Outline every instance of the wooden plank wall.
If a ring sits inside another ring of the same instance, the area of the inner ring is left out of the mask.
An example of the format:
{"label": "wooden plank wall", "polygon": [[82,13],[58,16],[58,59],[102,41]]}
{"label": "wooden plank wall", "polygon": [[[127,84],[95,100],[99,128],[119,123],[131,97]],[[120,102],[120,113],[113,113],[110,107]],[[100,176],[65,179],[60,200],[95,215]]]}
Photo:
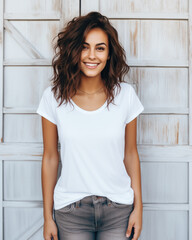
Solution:
{"label": "wooden plank wall", "polygon": [[138,117],[138,137],[137,135],[138,149],[141,163],[142,185],[142,194],[144,206],[143,223],[143,229],[139,240],[162,240],[179,239],[192,240],[192,130],[192,94],[191,61],[192,57],[191,38],[192,34],[191,21],[191,13],[192,7],[191,0],[161,0],[157,1],[149,0],[132,0],[128,1],[120,0],[116,0],[94,1],[94,6],[87,0],[81,0],[81,14],[83,15],[91,11],[98,11],[110,18],[112,24],[117,28],[120,40],[126,51],[127,55],[127,61],[131,68],[126,80],[133,85],[145,108],[144,112]]}
{"label": "wooden plank wall", "polygon": [[12,0],[0,0],[0,7],[0,76],[0,137],[1,141],[0,146],[0,239],[5,240],[28,239],[33,240],[38,239],[43,239],[43,219],[42,202],[41,179],[41,164],[43,148],[42,141],[41,118],[35,113],[44,89],[49,84],[49,80],[52,75],[51,61],[53,54],[53,44],[52,40],[68,20],[75,16],[79,16],[79,0],[67,1],[69,0],[20,0],[16,1]]}
{"label": "wooden plank wall", "polygon": [[106,0],[102,1],[98,0],[91,1],[85,0],[40,0],[0,0],[0,76],[0,195],[0,239],[6,240],[25,239],[43,239],[42,227],[43,223],[41,186],[40,179],[40,168],[42,157],[42,146],[41,119],[35,112],[43,91],[48,84],[52,73],[51,66],[51,59],[53,55],[51,40],[65,23],[74,16],[96,10],[109,17],[112,23],[118,29],[120,40],[125,48],[127,55],[127,59],[131,69],[126,80],[131,83],[137,92],[146,110],[138,117],[138,149],[141,162],[142,180],[142,193],[144,205],[143,228],[140,240],[166,240],[175,239],[192,240],[192,119],[192,104],[191,63],[192,51],[191,38],[192,27],[191,22],[192,0],[163,0],[159,1],[149,0]]}

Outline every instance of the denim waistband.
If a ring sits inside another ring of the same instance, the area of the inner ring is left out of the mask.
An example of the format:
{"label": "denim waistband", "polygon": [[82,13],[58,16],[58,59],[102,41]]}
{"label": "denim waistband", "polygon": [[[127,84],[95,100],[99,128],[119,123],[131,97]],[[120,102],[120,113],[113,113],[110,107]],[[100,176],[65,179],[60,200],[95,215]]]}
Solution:
{"label": "denim waistband", "polygon": [[101,203],[107,203],[109,205],[111,204],[111,200],[106,197],[102,196],[93,195],[85,197],[84,198],[77,201],[76,201],[75,205],[76,203],[76,207],[79,207],[81,203],[86,204],[93,205],[100,202]]}

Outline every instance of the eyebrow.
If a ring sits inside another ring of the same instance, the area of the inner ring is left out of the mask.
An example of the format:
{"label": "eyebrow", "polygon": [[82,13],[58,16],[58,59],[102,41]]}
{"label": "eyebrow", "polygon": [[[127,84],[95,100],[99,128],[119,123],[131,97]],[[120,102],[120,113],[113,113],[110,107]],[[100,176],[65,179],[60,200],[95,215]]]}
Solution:
{"label": "eyebrow", "polygon": [[[103,44],[107,46],[106,43],[99,43],[97,44],[96,45],[96,46],[103,45]],[[83,44],[89,45],[89,43],[85,42]]]}

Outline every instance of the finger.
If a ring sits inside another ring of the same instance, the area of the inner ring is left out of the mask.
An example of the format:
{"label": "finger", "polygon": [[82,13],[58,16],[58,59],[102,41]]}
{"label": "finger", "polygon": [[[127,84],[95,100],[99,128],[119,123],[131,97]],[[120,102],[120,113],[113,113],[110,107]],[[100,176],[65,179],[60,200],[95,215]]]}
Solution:
{"label": "finger", "polygon": [[129,222],[128,227],[126,233],[126,237],[129,237],[131,234],[132,229],[133,225],[133,223]]}
{"label": "finger", "polygon": [[55,235],[53,235],[53,240],[58,240],[58,238],[57,234]]}
{"label": "finger", "polygon": [[139,232],[137,228],[136,230],[134,227],[134,234],[132,240],[137,240],[139,236]]}

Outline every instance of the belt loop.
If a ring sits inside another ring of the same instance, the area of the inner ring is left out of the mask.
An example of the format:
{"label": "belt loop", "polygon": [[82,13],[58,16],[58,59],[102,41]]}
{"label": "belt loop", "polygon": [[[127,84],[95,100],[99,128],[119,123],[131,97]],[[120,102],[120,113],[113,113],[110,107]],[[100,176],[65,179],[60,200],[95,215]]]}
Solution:
{"label": "belt loop", "polygon": [[77,209],[80,205],[80,200],[76,201],[76,207]]}

